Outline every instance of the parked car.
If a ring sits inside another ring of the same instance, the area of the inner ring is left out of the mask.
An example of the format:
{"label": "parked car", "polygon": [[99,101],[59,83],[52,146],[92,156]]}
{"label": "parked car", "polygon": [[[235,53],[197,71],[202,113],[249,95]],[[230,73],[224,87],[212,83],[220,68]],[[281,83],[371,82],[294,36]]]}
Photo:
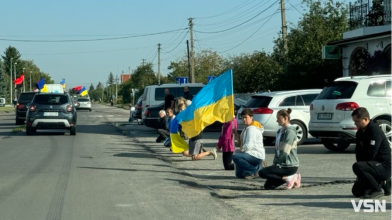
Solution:
{"label": "parked car", "polygon": [[320,138],[325,147],[332,151],[344,151],[351,143],[355,141],[355,136],[357,129],[352,119],[351,115],[354,110],[359,107],[365,107],[369,112],[371,118],[378,123],[391,143],[391,98],[392,94],[391,85],[391,75],[379,75],[377,76],[367,76],[345,77],[337,79],[326,86],[320,94],[312,103],[310,106],[311,117],[309,125],[310,133],[314,136]]}
{"label": "parked car", "polygon": [[37,93],[29,105],[26,118],[26,135],[31,135],[35,133],[37,129],[66,129],[70,130],[70,135],[76,135],[76,127],[77,117],[76,110],[73,104],[71,97],[66,93]]}
{"label": "parked car", "polygon": [[135,106],[135,111],[133,115],[133,118],[136,119],[142,119],[142,97],[140,97],[137,102]]}
{"label": "parked car", "polygon": [[77,101],[79,104],[80,105],[76,107],[79,111],[79,109],[83,109],[87,110],[92,111],[91,106],[92,106],[90,98],[86,98],[80,97],[77,99]]}
{"label": "parked car", "polygon": [[[186,83],[184,84],[168,84],[154,85],[146,86],[144,90],[144,92],[142,96],[142,113],[145,112],[146,108],[148,107],[155,106],[159,105],[164,102],[165,98],[165,94],[164,90],[167,88],[174,97],[175,98],[182,97],[184,93],[184,87],[188,85],[190,92],[190,94],[194,96],[195,95],[204,87],[204,84],[200,83]],[[142,120],[144,116],[144,114],[143,113],[142,116]]]}
{"label": "parked car", "polygon": [[296,126],[297,136],[299,143],[297,144],[301,144],[310,136],[308,133],[308,123],[310,118],[309,111],[309,105],[318,95],[321,91],[321,89],[311,89],[307,90],[282,91],[270,92],[265,92],[253,95],[241,109],[237,112],[238,129],[242,130],[245,126],[241,118],[241,113],[245,107],[252,110],[254,115],[253,119],[261,123],[264,128],[263,136],[265,145],[271,145],[275,141],[277,132],[280,127],[277,122],[276,114],[279,110],[284,109],[291,108],[290,121],[291,125]]}
{"label": "parked car", "polygon": [[16,125],[20,125],[24,124],[26,117],[27,109],[26,105],[30,103],[33,99],[36,93],[37,92],[22,92],[19,96],[18,100],[15,107],[15,123]]}
{"label": "parked car", "polygon": [[[144,113],[143,124],[148,127],[150,127],[156,129],[158,128],[159,111],[164,109],[164,103],[161,104],[157,106],[151,107],[146,108],[145,112]],[[245,100],[237,98],[235,98],[234,101],[234,110],[235,114],[246,102]],[[221,129],[223,123],[219,122],[215,122],[206,128],[211,129]]]}

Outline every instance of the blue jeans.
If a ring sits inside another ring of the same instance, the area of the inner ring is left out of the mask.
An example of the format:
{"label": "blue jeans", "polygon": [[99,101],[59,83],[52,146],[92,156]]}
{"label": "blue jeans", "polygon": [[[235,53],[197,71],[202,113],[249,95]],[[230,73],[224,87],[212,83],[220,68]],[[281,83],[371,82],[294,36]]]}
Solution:
{"label": "blue jeans", "polygon": [[261,170],[262,166],[261,167],[262,160],[252,156],[247,153],[235,153],[233,156],[233,162],[235,163],[236,169],[236,176],[240,178],[244,178],[244,177],[253,175],[259,171]]}

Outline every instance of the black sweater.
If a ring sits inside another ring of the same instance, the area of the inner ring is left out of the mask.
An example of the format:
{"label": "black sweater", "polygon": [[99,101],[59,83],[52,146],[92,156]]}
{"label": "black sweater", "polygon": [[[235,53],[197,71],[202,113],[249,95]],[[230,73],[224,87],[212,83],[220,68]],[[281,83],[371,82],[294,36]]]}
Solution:
{"label": "black sweater", "polygon": [[391,167],[391,149],[389,145],[388,141],[384,133],[374,121],[370,120],[369,124],[366,127],[365,131],[358,130],[356,134],[356,149],[355,149],[357,161],[376,161],[381,163],[385,166],[390,169]]}

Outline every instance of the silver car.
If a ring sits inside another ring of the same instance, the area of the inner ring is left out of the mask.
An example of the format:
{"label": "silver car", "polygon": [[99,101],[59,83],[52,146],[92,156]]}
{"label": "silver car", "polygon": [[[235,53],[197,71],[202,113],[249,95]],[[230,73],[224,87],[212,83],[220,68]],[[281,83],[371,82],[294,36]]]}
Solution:
{"label": "silver car", "polygon": [[88,98],[78,98],[77,101],[79,104],[79,106],[75,108],[80,109],[85,109],[90,111],[92,110],[91,107],[91,100]]}
{"label": "silver car", "polygon": [[238,110],[237,118],[238,124],[238,129],[242,130],[245,126],[241,118],[241,113],[245,107],[252,110],[254,115],[253,119],[261,123],[264,128],[263,138],[265,138],[264,142],[266,145],[270,145],[275,141],[276,133],[280,127],[277,122],[276,114],[279,110],[284,109],[291,108],[292,110],[290,123],[296,127],[297,132],[298,144],[302,144],[307,137],[311,136],[308,133],[308,124],[310,119],[309,106],[312,101],[317,97],[322,90],[320,89],[311,89],[307,90],[282,91],[270,92],[265,92],[253,95],[242,108]]}

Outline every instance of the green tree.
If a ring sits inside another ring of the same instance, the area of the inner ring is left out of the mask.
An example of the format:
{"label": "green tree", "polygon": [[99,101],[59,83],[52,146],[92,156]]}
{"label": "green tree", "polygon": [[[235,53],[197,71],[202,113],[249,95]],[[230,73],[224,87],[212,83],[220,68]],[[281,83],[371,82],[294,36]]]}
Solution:
{"label": "green tree", "polygon": [[283,69],[278,62],[274,61],[270,55],[264,52],[255,51],[253,54],[242,54],[238,56],[234,56],[227,59],[225,62],[226,69],[232,69],[233,73],[234,89],[235,93],[248,93],[257,92],[261,90],[276,90],[276,81],[282,74]]}
{"label": "green tree", "polygon": [[114,78],[112,73],[111,71],[108,77],[107,84],[110,86],[114,84]]}
{"label": "green tree", "polygon": [[91,83],[90,87],[88,91],[89,93],[95,90],[95,89],[92,83]]}
{"label": "green tree", "polygon": [[332,80],[342,75],[342,64],[341,60],[323,60],[321,48],[329,42],[333,40],[341,39],[344,32],[347,26],[347,5],[337,1],[331,0],[324,1],[310,0],[304,0],[303,3],[309,6],[309,10],[298,23],[296,27],[291,28],[290,32],[287,36],[288,52],[284,53],[282,38],[278,38],[275,42],[273,55],[274,60],[280,63],[284,68],[284,73],[277,84],[278,89],[294,89],[321,88],[325,85],[325,80]]}
{"label": "green tree", "polygon": [[[210,50],[202,50],[199,52],[195,53],[195,82],[202,83],[207,83],[207,76],[217,76],[224,71],[224,60],[217,52]],[[189,77],[189,73],[188,60],[187,56],[184,56],[175,62],[171,62],[168,68],[169,72],[167,78],[169,82],[175,83],[175,77]]]}

